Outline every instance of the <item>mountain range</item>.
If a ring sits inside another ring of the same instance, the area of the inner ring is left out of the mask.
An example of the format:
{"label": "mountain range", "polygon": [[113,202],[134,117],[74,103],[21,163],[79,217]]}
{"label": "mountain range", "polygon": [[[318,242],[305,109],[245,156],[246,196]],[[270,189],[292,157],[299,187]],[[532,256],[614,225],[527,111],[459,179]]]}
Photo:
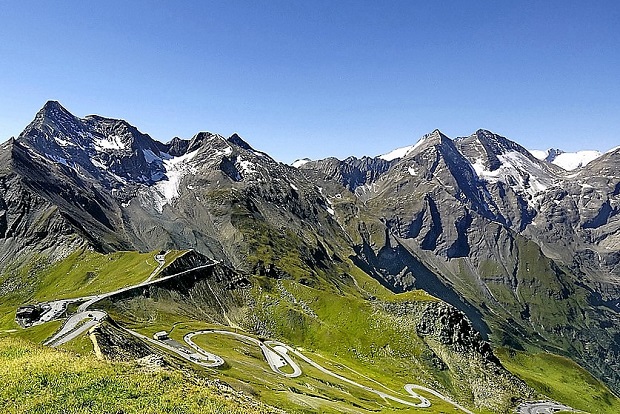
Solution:
{"label": "mountain range", "polygon": [[[437,129],[413,144],[376,157],[295,161],[290,167],[255,149],[236,134],[229,137],[202,131],[189,140],[176,138],[164,145],[125,121],[96,116],[76,117],[55,101],[49,101],[19,136],[0,145],[0,297],[8,304],[22,305],[36,300],[45,272],[80,251],[107,255],[123,252],[191,251],[246,276],[250,287],[228,286],[204,302],[194,290],[177,287],[140,293],[141,300],[122,298],[107,304],[120,324],[144,324],[149,305],[161,319],[165,313],[244,329],[258,335],[296,341],[298,345],[341,354],[363,367],[380,354],[401,371],[415,366],[424,380],[472,408],[494,412],[511,409],[522,397],[555,392],[505,367],[496,355],[556,355],[574,361],[617,394],[620,388],[620,147],[605,153],[592,152],[530,151],[513,141],[484,129],[452,140]],[[390,325],[388,338],[359,338],[378,328],[379,321]],[[320,335],[344,338],[338,347]],[[415,338],[416,352],[403,343],[404,338]]]}

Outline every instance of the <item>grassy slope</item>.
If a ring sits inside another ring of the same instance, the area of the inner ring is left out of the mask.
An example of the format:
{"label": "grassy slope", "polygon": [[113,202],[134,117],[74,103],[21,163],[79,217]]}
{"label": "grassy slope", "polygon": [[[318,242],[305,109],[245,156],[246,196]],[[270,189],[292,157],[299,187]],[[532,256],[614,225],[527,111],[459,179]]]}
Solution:
{"label": "grassy slope", "polygon": [[[363,383],[365,377],[378,381],[397,392],[402,392],[403,385],[409,382],[438,385],[447,390],[453,389],[452,379],[445,371],[433,370],[425,360],[428,356],[425,346],[418,336],[402,328],[395,329],[391,320],[373,309],[372,304],[360,296],[372,296],[385,301],[403,301],[436,300],[423,292],[417,291],[395,295],[358,269],[345,263],[340,264],[340,273],[351,276],[337,279],[318,273],[311,277],[299,258],[299,250],[287,245],[286,252],[265,251],[258,257],[268,262],[273,260],[296,279],[278,282],[266,277],[255,277],[253,297],[257,300],[256,312],[261,319],[271,321],[268,328],[275,336],[294,346],[302,346],[311,357],[337,372]],[[302,369],[309,374],[296,379],[283,379],[270,372],[260,355],[255,355],[257,351],[238,342],[216,336],[199,338],[208,349],[220,354],[230,362],[228,369],[216,373],[223,379],[260,397],[263,401],[297,412],[339,412],[356,411],[408,412],[412,409],[389,406],[372,395],[359,395],[358,391],[342,385],[302,363]],[[173,323],[182,321],[187,323],[176,325],[174,336],[181,341],[184,333],[207,326],[201,323],[163,312],[143,331],[150,334],[158,330],[170,330]],[[429,412],[452,412],[452,407],[429,395],[433,405]],[[302,302],[313,310],[319,317],[314,318],[302,309]],[[558,393],[550,396],[568,404],[573,401]],[[589,409],[600,406],[600,412],[606,412],[602,401],[593,401]],[[581,368],[574,365],[566,368],[574,377]],[[291,296],[282,292],[282,286],[299,302],[290,301]],[[297,281],[310,279],[312,286],[307,286]],[[605,387],[595,381],[592,386],[599,390]],[[575,390],[583,389],[583,383],[577,383]],[[545,385],[552,388],[558,385],[550,382]],[[366,294],[360,295],[356,285]],[[388,343],[392,351],[384,350]],[[140,323],[132,326],[139,329]],[[544,369],[554,368],[551,364]]]}
{"label": "grassy slope", "polygon": [[[303,375],[297,378],[284,378],[271,371],[258,347],[253,344],[243,342],[225,335],[215,334],[195,336],[194,341],[204,348],[223,357],[227,363],[223,368],[216,370],[203,370],[203,375],[209,378],[217,377],[236,388],[254,396],[268,404],[279,407],[290,413],[369,413],[373,412],[390,413],[412,413],[420,411],[397,403],[384,401],[375,394],[342,382],[293,357],[302,369]],[[376,355],[376,362],[362,362],[345,354],[299,348],[307,356],[328,369],[364,385],[408,399],[407,395],[403,388],[404,384],[414,381],[417,377],[410,366],[401,366],[399,371],[394,372],[389,358]],[[226,329],[232,328],[205,324],[197,321],[187,321],[175,324],[170,334],[173,339],[183,343],[183,337],[186,333],[207,328]],[[433,401],[432,408],[424,411],[431,413],[459,413],[456,409],[430,395],[425,395]],[[158,325],[139,330],[145,334],[150,335],[158,329],[170,329],[170,325]],[[415,404],[419,400],[411,399]],[[386,371],[385,366],[392,368]],[[380,383],[388,387],[384,389]]]}
{"label": "grassy slope", "polygon": [[529,354],[501,349],[497,353],[505,367],[520,377],[533,388],[555,400],[559,401],[581,410],[592,413],[609,414],[615,414],[620,412],[620,400],[613,395],[607,388],[578,365],[567,358],[548,353]]}
{"label": "grassy slope", "polygon": [[[139,283],[145,280],[158,265],[154,258],[155,252],[146,253],[132,252],[117,252],[106,255],[88,251],[77,251],[61,262],[51,268],[42,275],[35,299],[39,301],[43,301],[83,296],[95,293],[103,293],[112,291],[119,288]],[[166,255],[167,262],[173,257],[177,256],[181,253],[176,251]]]}
{"label": "grassy slope", "polygon": [[[20,305],[59,299],[70,298],[110,291],[144,281],[159,264],[154,260],[154,252],[147,253],[131,252],[118,252],[106,255],[86,250],[78,250],[63,260],[50,266],[43,258],[34,261],[27,266],[16,269],[10,269],[0,276],[0,287],[3,283],[18,287],[2,297],[0,304],[0,335],[3,331],[19,328],[14,321],[15,311]],[[184,252],[178,251],[172,251],[165,256],[167,264]]]}
{"label": "grassy slope", "polygon": [[[451,376],[445,372],[434,369],[426,362],[430,351],[425,343],[417,334],[414,326],[399,325],[392,316],[376,308],[371,302],[351,294],[338,294],[302,285],[293,281],[283,281],[282,286],[297,299],[297,303],[291,302],[289,295],[280,293],[282,289],[269,286],[273,281],[262,279],[257,314],[264,313],[264,318],[273,322],[269,327],[277,337],[283,338],[297,346],[302,346],[311,358],[338,373],[356,381],[381,389],[374,380],[398,393],[403,393],[403,388],[406,383],[426,384],[445,393],[453,391]],[[376,291],[382,299],[388,301],[434,301],[437,300],[420,290],[397,295],[383,291],[381,287]],[[446,413],[459,412],[454,407],[433,396],[420,392],[433,403],[428,412]],[[380,402],[373,394],[372,399],[383,412],[417,412],[417,409],[402,407],[396,409]],[[317,317],[305,313],[300,303],[305,303],[316,313]],[[363,286],[364,281],[362,275],[357,275],[359,285]],[[467,396],[461,395],[462,401],[471,406]]]}
{"label": "grassy slope", "polygon": [[[264,277],[255,277],[253,295],[257,299],[256,317],[271,322],[269,329],[275,337],[296,347],[302,347],[307,355],[327,368],[346,377],[374,388],[384,390],[377,382],[386,386],[396,395],[407,398],[403,386],[408,382],[428,384],[436,380],[435,376],[421,359],[427,347],[415,333],[413,327],[395,327],[390,317],[376,310],[371,302],[350,294],[343,295],[305,286],[292,280],[280,282]],[[259,396],[261,400],[292,412],[306,413],[321,412],[328,413],[359,412],[409,413],[419,410],[383,400],[375,394],[341,382],[296,359],[301,365],[304,375],[295,379],[287,379],[272,373],[257,347],[220,335],[206,335],[194,339],[205,348],[225,358],[228,364],[227,369],[207,372],[209,376],[216,375],[237,388]],[[207,328],[222,328],[166,312],[170,305],[158,299],[148,321],[132,323],[131,327],[147,335],[160,330],[172,331],[170,336],[182,343],[184,333]],[[398,295],[380,293],[394,301],[415,300],[433,301],[437,299],[419,291]],[[431,395],[426,395],[434,405],[426,412],[449,413],[458,412],[453,407]],[[378,294],[382,288],[371,279],[363,281],[360,275],[358,284],[369,289],[376,288]],[[301,300],[315,311],[318,317],[309,316],[301,307]],[[291,302],[291,295],[282,294],[281,288],[287,289],[299,302]],[[123,320],[125,315],[112,312],[115,319]]]}
{"label": "grassy slope", "polygon": [[[198,344],[222,356],[230,363],[220,374],[225,381],[260,397],[260,399],[295,413],[366,413],[370,412],[397,413],[419,412],[419,410],[396,403],[384,401],[375,394],[341,381],[324,373],[296,358],[304,374],[297,378],[284,378],[272,372],[266,364],[260,351],[256,346],[239,341],[223,335],[207,335],[194,338]],[[324,367],[359,383],[408,400],[403,389],[404,382],[394,378],[388,373],[381,373],[378,369],[370,370],[363,364],[352,364],[350,360],[332,355],[326,355],[304,349],[303,353]],[[433,401],[433,407],[426,411],[432,413],[458,413],[456,409],[430,396]],[[387,386],[388,389],[382,387],[378,382]],[[420,401],[409,399],[415,403]]]}
{"label": "grassy slope", "polygon": [[[370,302],[359,296],[357,285],[366,295],[389,301],[436,300],[423,292],[417,291],[394,295],[369,276],[344,262],[339,270],[349,278],[327,282],[322,274],[312,278],[313,288],[294,281],[277,282],[265,277],[257,277],[253,296],[258,299],[258,311],[274,323],[270,328],[276,336],[295,346],[303,346],[310,357],[333,370],[359,382],[374,386],[372,380],[378,381],[395,391],[402,393],[402,387],[406,382],[435,383],[451,390],[451,380],[444,372],[431,370],[424,361],[424,345],[416,335],[403,335],[402,329],[395,329],[388,319],[374,310]],[[296,379],[282,379],[271,372],[255,349],[241,343],[218,337],[216,343],[211,338],[201,337],[207,347],[231,361],[227,370],[208,372],[207,377],[218,376],[239,388],[258,395],[266,402],[297,412],[337,412],[358,411],[406,412],[415,410],[387,405],[376,396],[342,384],[308,366],[301,365],[306,375]],[[82,250],[70,256],[62,262],[47,269],[35,263],[21,277],[35,275],[40,282],[32,291],[24,290],[7,295],[13,300],[1,301],[0,308],[10,310],[1,314],[0,337],[8,335],[3,330],[15,328],[13,320],[15,306],[20,304],[49,298],[57,288],[67,297],[94,293],[100,290],[111,290],[144,280],[156,266],[152,253],[121,252],[106,256]],[[535,366],[542,370],[531,385],[561,402],[572,404],[571,395],[594,389],[599,398],[592,399],[588,408],[601,407],[599,412],[606,413],[606,403],[618,404],[600,383],[579,381],[583,372],[576,364],[562,364],[562,371],[569,376],[558,382],[553,375],[559,368],[548,360]],[[41,342],[57,328],[58,321],[9,334],[27,337]],[[173,323],[183,321],[178,315],[162,315],[161,320],[151,321],[145,331],[168,330]],[[300,278],[307,277],[307,272],[293,249],[278,264],[295,265],[296,269],[290,272]],[[202,322],[185,320],[186,324],[178,324],[174,336],[181,341],[183,333],[206,327]],[[526,359],[506,364],[509,369],[531,382],[526,374],[530,368]],[[310,317],[299,304],[290,301],[290,296],[282,293],[282,287],[315,311],[319,318]],[[453,408],[429,395],[433,405],[430,412],[453,412]],[[67,348],[80,352],[91,352],[82,342]],[[565,381],[573,382],[573,387],[565,387]],[[103,372],[113,375],[115,367]],[[382,350],[389,343],[391,351]],[[132,368],[125,367],[127,374]]]}
{"label": "grassy slope", "polygon": [[0,383],[5,384],[0,389],[0,410],[4,413],[121,413],[226,413],[237,414],[274,412],[269,409],[241,399],[234,395],[225,396],[215,386],[204,381],[188,378],[181,373],[168,371],[146,372],[131,364],[102,362],[88,356],[78,357],[72,354],[43,347],[21,340],[5,338],[0,340]]}

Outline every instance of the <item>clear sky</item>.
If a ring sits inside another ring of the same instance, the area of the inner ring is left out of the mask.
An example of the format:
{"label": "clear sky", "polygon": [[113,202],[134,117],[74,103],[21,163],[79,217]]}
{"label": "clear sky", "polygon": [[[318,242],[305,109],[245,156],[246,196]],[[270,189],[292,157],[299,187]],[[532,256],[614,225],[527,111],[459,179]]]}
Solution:
{"label": "clear sky", "polygon": [[202,129],[227,135],[237,131],[253,146],[286,163],[305,156],[312,158],[375,155],[416,142],[421,135],[438,128],[450,137],[468,135],[480,128],[490,129],[530,148],[607,149],[620,145],[620,1],[489,0],[485,1],[262,1],[0,1],[0,141],[20,133],[47,99],[55,99],[78,117],[93,113],[125,119],[161,142],[176,136],[188,138]]}

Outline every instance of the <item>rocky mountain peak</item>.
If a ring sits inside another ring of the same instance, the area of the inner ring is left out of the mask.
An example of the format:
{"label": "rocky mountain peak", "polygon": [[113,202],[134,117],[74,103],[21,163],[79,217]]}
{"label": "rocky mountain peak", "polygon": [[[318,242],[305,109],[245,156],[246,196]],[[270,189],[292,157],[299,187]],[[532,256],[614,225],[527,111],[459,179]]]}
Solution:
{"label": "rocky mountain peak", "polygon": [[79,118],[74,116],[57,101],[48,101],[38,112],[33,120],[20,135],[18,139],[22,140],[27,140],[36,147],[47,146],[46,141],[57,139],[64,141],[68,139],[68,142],[78,146],[87,144],[83,140],[83,129]]}
{"label": "rocky mountain peak", "polygon": [[444,145],[452,142],[452,140],[444,134],[437,128],[430,133],[424,135],[420,141],[427,145]]}
{"label": "rocky mountain peak", "polygon": [[515,142],[504,137],[487,130],[480,129],[473,134],[473,135],[477,141],[485,147],[486,151],[497,156],[505,154],[512,151],[518,152],[529,157],[530,155],[528,151],[523,147]]}
{"label": "rocky mountain peak", "polygon": [[161,151],[165,147],[140,131],[126,121],[93,115],[83,118],[76,117],[56,101],[48,101],[37,114],[32,122],[16,140],[34,157],[47,160],[51,164],[62,164],[86,180],[92,179],[109,188],[114,188],[130,183],[152,183],[164,177]]}
{"label": "rocky mountain peak", "polygon": [[75,117],[65,108],[57,101],[51,100],[47,101],[37,114],[45,118],[50,119],[62,120],[67,118],[71,119]]}
{"label": "rocky mountain peak", "polygon": [[[210,132],[204,131],[196,134],[189,141],[187,152],[191,152],[203,147],[209,147],[220,150],[228,148],[231,148],[231,145],[247,151],[255,151],[252,147],[239,136],[235,134],[228,138],[226,138],[221,135]],[[182,140],[178,139],[175,141],[170,143],[169,146],[174,144],[178,146],[184,141]]]}
{"label": "rocky mountain peak", "polygon": [[210,132],[203,131],[196,134],[189,140],[188,145],[186,152],[192,152],[198,149],[203,146],[208,142],[218,138],[223,139],[217,135]]}
{"label": "rocky mountain peak", "polygon": [[515,142],[485,129],[479,129],[473,134],[467,137],[456,138],[455,143],[458,149],[468,160],[473,165],[477,165],[485,170],[489,172],[493,172],[500,168],[505,162],[505,158],[513,158],[515,153],[532,163],[536,163],[537,161],[528,150]]}
{"label": "rocky mountain peak", "polygon": [[244,140],[236,133],[233,133],[227,140],[227,141],[244,149],[250,151],[254,151],[254,149]]}
{"label": "rocky mountain peak", "polygon": [[188,149],[190,140],[185,140],[175,136],[172,140],[163,146],[164,150],[173,157],[177,157],[182,155],[186,153]]}

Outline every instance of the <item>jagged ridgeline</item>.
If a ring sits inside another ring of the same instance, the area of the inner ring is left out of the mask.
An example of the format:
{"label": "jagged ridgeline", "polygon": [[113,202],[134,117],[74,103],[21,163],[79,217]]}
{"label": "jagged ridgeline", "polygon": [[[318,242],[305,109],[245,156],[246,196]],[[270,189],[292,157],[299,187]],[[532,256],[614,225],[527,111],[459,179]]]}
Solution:
{"label": "jagged ridgeline", "polygon": [[[569,171],[559,152],[534,155],[504,137],[482,130],[468,137],[451,139],[436,130],[413,145],[378,157],[308,160],[288,166],[253,148],[236,134],[228,138],[202,131],[189,140],[175,138],[164,145],[124,121],[95,116],[76,117],[56,102],[48,102],[21,135],[0,146],[0,335],[17,335],[78,351],[112,359],[132,359],[163,355],[167,366],[192,369],[196,376],[220,379],[270,405],[293,412],[407,412],[510,411],[522,401],[549,398],[579,409],[613,413],[620,410],[618,399],[608,390],[620,391],[620,221],[617,216],[620,193],[620,149],[592,156]],[[197,347],[221,356],[225,363],[215,368],[184,357],[182,351],[161,347],[169,339],[173,348],[194,334]],[[302,375],[269,369],[256,342],[286,353],[298,362]],[[94,330],[70,340],[62,334],[76,314],[94,312],[84,316]],[[26,329],[18,328],[14,318],[21,305],[20,320]],[[50,322],[41,323],[46,314],[58,313]],[[150,340],[157,331],[160,342]]]}

